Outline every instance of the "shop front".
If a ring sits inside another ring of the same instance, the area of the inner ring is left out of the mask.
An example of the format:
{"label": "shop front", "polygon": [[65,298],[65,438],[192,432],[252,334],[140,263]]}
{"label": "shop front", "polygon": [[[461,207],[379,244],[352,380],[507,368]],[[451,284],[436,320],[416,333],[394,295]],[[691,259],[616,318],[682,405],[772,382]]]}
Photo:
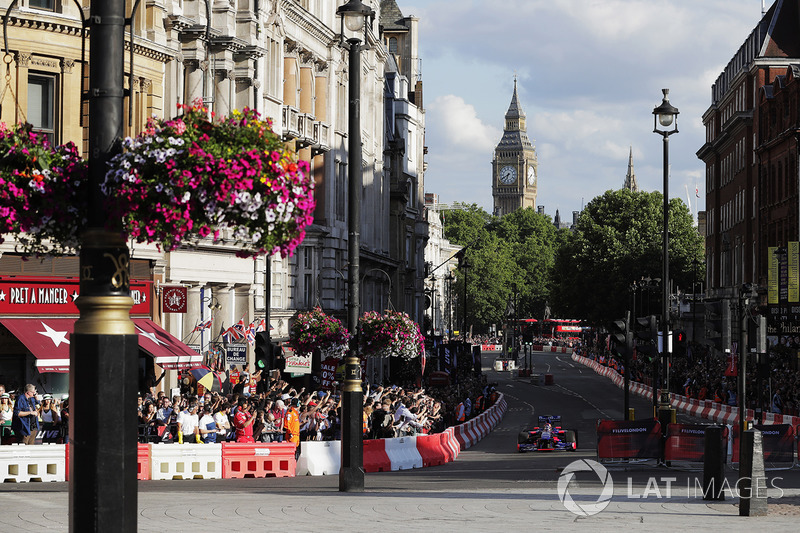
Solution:
{"label": "shop front", "polygon": [[[79,313],[74,301],[79,297],[79,284],[77,278],[60,278],[0,276],[0,382],[9,390],[16,390],[28,383],[34,383],[40,392],[65,395],[69,393],[70,351],[70,338]],[[139,337],[139,390],[146,391],[156,380],[155,364],[164,369],[186,369],[198,366],[202,363],[201,355],[173,336],[152,320],[153,282],[148,280],[131,280],[131,293],[134,303],[130,313]],[[80,361],[80,353],[75,360]]]}

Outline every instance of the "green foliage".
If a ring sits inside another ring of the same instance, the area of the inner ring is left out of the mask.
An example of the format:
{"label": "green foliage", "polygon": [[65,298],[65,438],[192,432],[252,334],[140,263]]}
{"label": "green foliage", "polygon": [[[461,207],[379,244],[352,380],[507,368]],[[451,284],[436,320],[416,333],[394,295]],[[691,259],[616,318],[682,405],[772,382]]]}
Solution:
{"label": "green foliage", "polygon": [[[663,248],[662,235],[663,197],[660,192],[633,192],[626,190],[608,191],[590,202],[580,216],[576,229],[558,252],[555,265],[553,282],[554,310],[557,315],[586,319],[593,323],[602,323],[621,315],[629,308],[631,283],[644,277],[662,278]],[[672,199],[669,206],[670,256],[670,277],[673,281],[673,291],[680,287],[689,287],[695,274],[702,280],[703,264],[702,239],[695,228],[687,206],[678,199]],[[692,271],[695,258],[699,262],[697,274]]]}
{"label": "green foliage", "polygon": [[[501,326],[507,319],[506,310],[517,288],[517,317],[542,318],[548,302],[555,317],[584,319],[593,324],[604,324],[623,315],[630,306],[632,282],[646,277],[662,278],[662,233],[663,197],[660,192],[609,191],[593,199],[581,214],[573,231],[556,229],[548,216],[538,214],[532,209],[521,209],[503,217],[493,217],[474,204],[463,210],[448,211],[443,214],[445,235],[451,242],[466,247],[468,323],[475,333],[487,332],[491,324]],[[694,226],[688,207],[677,198],[670,201],[670,277],[673,281],[672,290],[688,289],[694,279],[704,279],[703,241]],[[457,311],[453,329],[462,329],[464,272],[460,262],[454,291]],[[660,290],[653,294],[653,308],[660,308]]]}

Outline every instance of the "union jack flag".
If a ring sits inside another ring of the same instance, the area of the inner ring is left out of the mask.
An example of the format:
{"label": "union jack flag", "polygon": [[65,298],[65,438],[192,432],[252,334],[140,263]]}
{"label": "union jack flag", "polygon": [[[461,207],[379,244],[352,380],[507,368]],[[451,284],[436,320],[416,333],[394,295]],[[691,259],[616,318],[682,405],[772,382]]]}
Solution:
{"label": "union jack flag", "polygon": [[207,329],[210,329],[212,325],[212,319],[208,319],[207,321],[201,321],[193,330],[193,332],[203,331]]}
{"label": "union jack flag", "polygon": [[260,319],[256,328],[255,331],[258,332],[266,331],[266,323],[265,319]]}
{"label": "union jack flag", "polygon": [[256,328],[255,323],[250,323],[247,327],[245,334],[246,339],[249,345],[255,345],[255,338]]}
{"label": "union jack flag", "polygon": [[244,322],[244,317],[239,320],[237,324],[233,325],[231,329],[232,329],[239,333],[239,337],[237,338],[242,338],[245,336],[245,332],[246,328]]}

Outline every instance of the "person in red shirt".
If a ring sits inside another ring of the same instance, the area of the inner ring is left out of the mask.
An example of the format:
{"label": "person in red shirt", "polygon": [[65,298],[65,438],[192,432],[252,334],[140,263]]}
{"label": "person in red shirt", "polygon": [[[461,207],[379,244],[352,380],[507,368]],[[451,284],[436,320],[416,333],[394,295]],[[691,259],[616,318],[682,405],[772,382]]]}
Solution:
{"label": "person in red shirt", "polygon": [[255,441],[253,437],[253,424],[255,421],[255,416],[250,407],[250,403],[246,398],[241,398],[238,403],[238,408],[234,420],[234,425],[236,432],[236,442],[245,443],[254,443]]}
{"label": "person in red shirt", "polygon": [[300,426],[299,413],[297,409],[298,404],[298,400],[295,398],[290,401],[290,405],[285,414],[284,423],[284,427],[286,436],[285,440],[293,443],[298,447],[300,440]]}

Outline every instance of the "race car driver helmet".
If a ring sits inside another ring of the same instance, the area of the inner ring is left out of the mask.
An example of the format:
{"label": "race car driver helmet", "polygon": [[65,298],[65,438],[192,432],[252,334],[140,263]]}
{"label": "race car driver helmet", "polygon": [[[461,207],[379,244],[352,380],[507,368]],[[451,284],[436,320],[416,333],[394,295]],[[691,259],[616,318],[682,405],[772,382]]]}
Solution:
{"label": "race car driver helmet", "polygon": [[547,431],[552,431],[552,425],[548,422],[547,424],[546,422],[544,429]]}

